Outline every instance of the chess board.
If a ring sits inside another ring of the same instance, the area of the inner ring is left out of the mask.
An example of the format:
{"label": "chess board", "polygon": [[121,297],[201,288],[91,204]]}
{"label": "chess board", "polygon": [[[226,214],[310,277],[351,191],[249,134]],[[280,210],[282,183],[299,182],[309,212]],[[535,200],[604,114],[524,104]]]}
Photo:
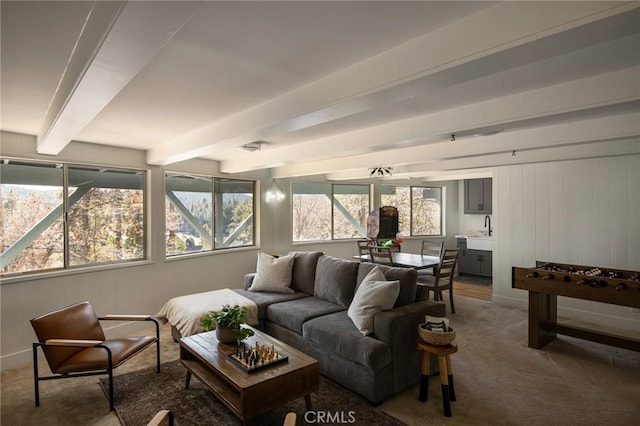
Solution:
{"label": "chess board", "polygon": [[260,343],[256,342],[253,347],[241,346],[237,346],[235,352],[228,354],[228,358],[236,365],[248,372],[251,372],[268,366],[287,361],[288,357],[276,351],[273,346],[261,345]]}

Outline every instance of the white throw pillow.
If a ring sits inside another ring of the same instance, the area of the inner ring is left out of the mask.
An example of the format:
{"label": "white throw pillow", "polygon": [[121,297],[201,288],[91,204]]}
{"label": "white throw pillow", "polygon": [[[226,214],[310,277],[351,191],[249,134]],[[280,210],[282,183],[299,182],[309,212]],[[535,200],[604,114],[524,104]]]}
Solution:
{"label": "white throw pillow", "polygon": [[256,269],[257,273],[248,291],[257,292],[268,292],[291,293],[295,292],[290,288],[292,277],[292,270],[294,259],[293,255],[282,256],[277,258],[259,251]]}
{"label": "white throw pillow", "polygon": [[373,333],[374,316],[381,311],[393,308],[400,291],[400,286],[399,281],[386,281],[384,274],[379,267],[375,267],[363,280],[358,288],[348,309],[348,315],[360,332],[365,336]]}

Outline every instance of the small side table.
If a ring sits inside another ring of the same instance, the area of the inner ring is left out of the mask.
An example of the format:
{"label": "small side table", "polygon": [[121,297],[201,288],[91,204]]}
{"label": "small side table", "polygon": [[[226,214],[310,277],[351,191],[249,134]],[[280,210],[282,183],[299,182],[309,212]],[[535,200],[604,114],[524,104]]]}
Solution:
{"label": "small side table", "polygon": [[441,385],[443,406],[445,416],[452,417],[450,401],[456,401],[450,355],[458,351],[457,345],[453,344],[445,345],[431,345],[418,338],[417,348],[422,352],[422,362],[420,386],[419,401],[426,402],[428,398],[428,382],[430,371],[430,354],[434,354],[438,357]]}

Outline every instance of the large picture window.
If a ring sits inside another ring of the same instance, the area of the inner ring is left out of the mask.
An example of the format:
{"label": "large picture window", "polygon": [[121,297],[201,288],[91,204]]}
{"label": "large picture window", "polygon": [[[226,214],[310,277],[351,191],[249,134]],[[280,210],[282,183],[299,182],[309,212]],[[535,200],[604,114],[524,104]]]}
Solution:
{"label": "large picture window", "polygon": [[[145,171],[78,166],[56,163],[41,163],[2,159],[0,166],[1,219],[3,228],[0,260],[2,275],[129,261],[145,258]],[[63,218],[67,218],[66,227]]]}
{"label": "large picture window", "polygon": [[412,236],[427,236],[442,235],[442,187],[412,186],[397,186],[383,185],[381,188],[381,205],[388,205],[398,207],[399,221],[399,231],[405,235]]}
{"label": "large picture window", "polygon": [[255,182],[250,181],[173,173],[167,173],[165,177],[166,209],[166,256],[172,256],[232,247],[249,246],[254,245],[255,220],[254,209]]}
{"label": "large picture window", "polygon": [[366,221],[371,208],[369,185],[352,185],[317,183],[293,183],[293,242],[321,240],[360,238],[366,237]]}

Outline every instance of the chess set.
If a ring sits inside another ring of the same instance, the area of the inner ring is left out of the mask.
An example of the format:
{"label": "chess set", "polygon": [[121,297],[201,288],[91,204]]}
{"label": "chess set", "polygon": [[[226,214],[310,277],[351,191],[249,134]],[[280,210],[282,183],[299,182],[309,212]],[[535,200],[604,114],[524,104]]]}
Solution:
{"label": "chess set", "polygon": [[272,347],[255,342],[254,347],[242,346],[237,346],[234,352],[227,355],[231,361],[238,366],[248,372],[251,372],[264,367],[287,361],[288,357],[276,351],[273,345]]}

